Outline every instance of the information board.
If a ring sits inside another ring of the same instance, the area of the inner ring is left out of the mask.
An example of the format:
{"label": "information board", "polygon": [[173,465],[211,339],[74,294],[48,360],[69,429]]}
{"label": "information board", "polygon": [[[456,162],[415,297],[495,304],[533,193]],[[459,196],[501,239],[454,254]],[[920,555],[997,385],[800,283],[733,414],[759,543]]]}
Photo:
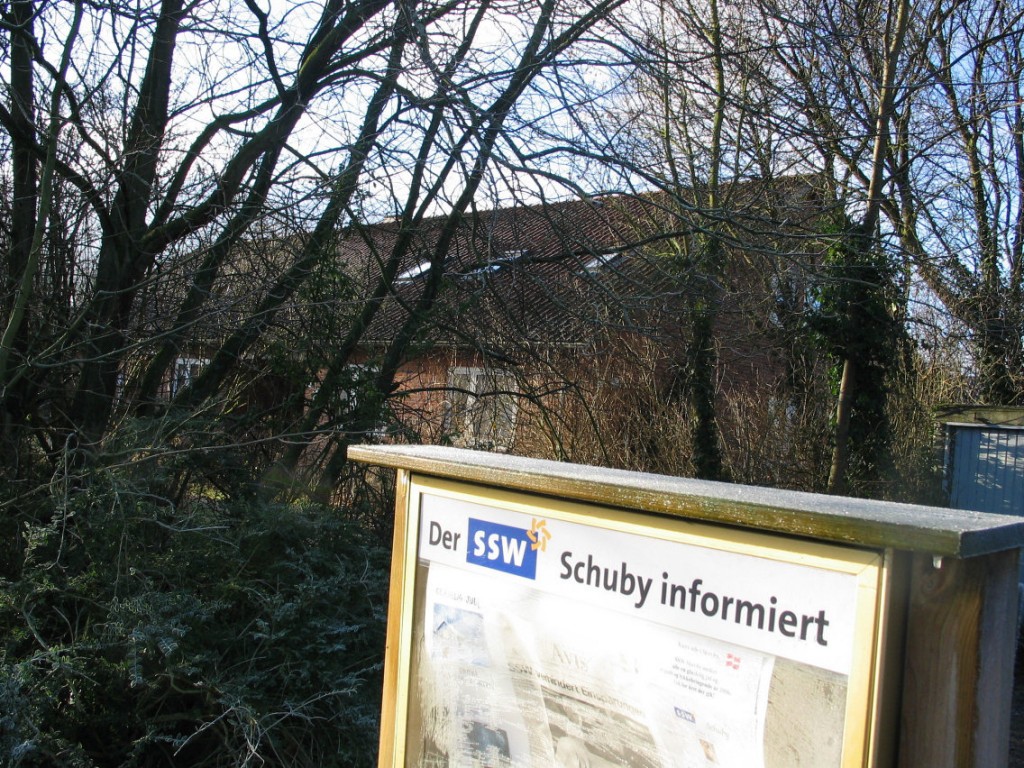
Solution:
{"label": "information board", "polygon": [[404,547],[394,572],[401,606],[393,606],[389,671],[394,682],[384,736],[397,766],[587,766],[780,768],[784,766],[862,766],[872,763],[878,670],[888,568],[885,552],[818,543],[414,475],[406,495]]}

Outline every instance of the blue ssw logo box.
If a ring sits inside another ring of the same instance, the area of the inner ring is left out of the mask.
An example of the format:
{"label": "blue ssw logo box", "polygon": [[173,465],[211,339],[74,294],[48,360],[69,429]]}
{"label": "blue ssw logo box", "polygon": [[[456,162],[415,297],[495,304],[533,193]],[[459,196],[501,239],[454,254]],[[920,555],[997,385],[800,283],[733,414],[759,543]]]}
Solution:
{"label": "blue ssw logo box", "polygon": [[529,579],[535,579],[537,558],[537,549],[531,546],[531,541],[526,530],[482,520],[469,518],[469,547],[467,553],[467,562]]}

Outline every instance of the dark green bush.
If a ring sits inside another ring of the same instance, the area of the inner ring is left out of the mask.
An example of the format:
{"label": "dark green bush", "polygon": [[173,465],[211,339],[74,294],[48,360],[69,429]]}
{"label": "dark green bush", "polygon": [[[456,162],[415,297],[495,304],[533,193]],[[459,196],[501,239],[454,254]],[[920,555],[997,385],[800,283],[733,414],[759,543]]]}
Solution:
{"label": "dark green bush", "polygon": [[0,764],[14,766],[357,766],[375,764],[387,581],[387,553],[333,509],[297,505],[267,506],[202,498],[177,507],[109,484],[57,502],[48,518],[23,524],[24,565],[18,578],[0,583]]}

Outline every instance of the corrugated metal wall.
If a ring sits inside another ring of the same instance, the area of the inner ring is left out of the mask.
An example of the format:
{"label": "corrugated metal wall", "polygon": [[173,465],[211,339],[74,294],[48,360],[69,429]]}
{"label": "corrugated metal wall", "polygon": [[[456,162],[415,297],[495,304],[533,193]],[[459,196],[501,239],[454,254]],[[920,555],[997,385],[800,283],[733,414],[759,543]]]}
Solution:
{"label": "corrugated metal wall", "polygon": [[950,506],[956,508],[1024,516],[1024,427],[996,427],[973,424],[946,424],[949,433],[947,443],[947,479],[949,483]]}

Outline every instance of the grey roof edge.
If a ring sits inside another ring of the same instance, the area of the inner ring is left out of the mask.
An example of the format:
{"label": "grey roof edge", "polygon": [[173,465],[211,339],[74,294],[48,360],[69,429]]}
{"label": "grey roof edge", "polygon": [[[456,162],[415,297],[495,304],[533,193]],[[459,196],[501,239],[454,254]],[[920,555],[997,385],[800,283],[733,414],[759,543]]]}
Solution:
{"label": "grey roof edge", "polygon": [[677,517],[699,522],[712,523],[871,548],[889,548],[946,557],[966,558],[1016,549],[1024,546],[1024,518],[963,510],[772,489],[667,476],[439,446],[417,445],[361,445],[348,447],[349,460],[415,472],[438,477]]}

